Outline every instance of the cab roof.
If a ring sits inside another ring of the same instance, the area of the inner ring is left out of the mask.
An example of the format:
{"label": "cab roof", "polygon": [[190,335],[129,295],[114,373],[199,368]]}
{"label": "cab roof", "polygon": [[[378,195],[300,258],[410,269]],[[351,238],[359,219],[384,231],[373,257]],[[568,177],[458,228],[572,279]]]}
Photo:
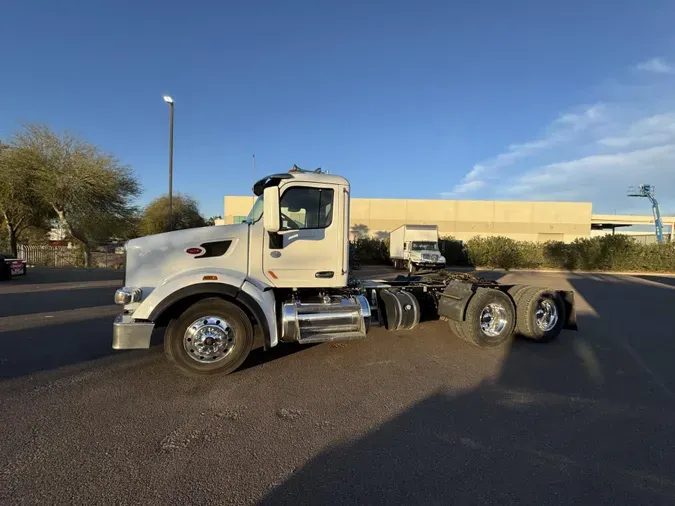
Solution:
{"label": "cab roof", "polygon": [[253,187],[253,193],[257,196],[262,195],[266,187],[281,185],[282,181],[293,179],[297,181],[312,183],[317,183],[343,185],[349,186],[348,180],[341,176],[326,174],[325,172],[313,171],[306,171],[295,167],[288,172],[273,174],[265,177],[256,182]]}

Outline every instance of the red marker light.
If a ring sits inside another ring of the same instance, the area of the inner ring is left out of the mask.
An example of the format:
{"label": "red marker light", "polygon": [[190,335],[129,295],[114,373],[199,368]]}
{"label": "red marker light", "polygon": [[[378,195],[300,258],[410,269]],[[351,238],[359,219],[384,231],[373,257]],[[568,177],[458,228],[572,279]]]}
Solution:
{"label": "red marker light", "polygon": [[187,254],[196,255],[202,253],[204,250],[202,248],[194,247],[193,248],[189,248],[185,250]]}

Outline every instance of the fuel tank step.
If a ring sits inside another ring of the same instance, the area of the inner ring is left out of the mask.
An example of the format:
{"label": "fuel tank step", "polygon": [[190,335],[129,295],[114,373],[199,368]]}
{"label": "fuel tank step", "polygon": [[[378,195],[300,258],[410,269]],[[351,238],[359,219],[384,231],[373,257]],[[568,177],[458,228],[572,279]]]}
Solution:
{"label": "fuel tank step", "polygon": [[302,344],[309,344],[327,342],[357,340],[366,338],[367,334],[360,332],[342,332],[333,334],[325,333],[315,334],[307,336],[301,336],[298,342]]}
{"label": "fuel tank step", "polygon": [[282,327],[281,340],[308,343],[365,338],[368,329],[371,315],[370,307],[366,298],[360,295],[348,296],[334,295],[324,297],[319,301],[314,300],[310,301],[295,300],[282,305]]}

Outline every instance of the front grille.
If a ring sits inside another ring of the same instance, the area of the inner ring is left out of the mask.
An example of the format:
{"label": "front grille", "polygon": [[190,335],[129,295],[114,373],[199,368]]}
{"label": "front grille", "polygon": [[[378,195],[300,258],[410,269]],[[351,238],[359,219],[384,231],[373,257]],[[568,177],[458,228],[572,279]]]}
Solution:
{"label": "front grille", "polygon": [[438,260],[438,255],[426,254],[422,254],[422,258],[423,260],[434,261],[434,262]]}

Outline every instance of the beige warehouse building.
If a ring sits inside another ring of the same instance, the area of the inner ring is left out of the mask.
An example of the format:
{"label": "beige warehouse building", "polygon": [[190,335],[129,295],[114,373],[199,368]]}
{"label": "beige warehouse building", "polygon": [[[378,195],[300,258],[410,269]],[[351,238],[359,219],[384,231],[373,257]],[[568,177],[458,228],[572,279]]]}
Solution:
{"label": "beige warehouse building", "polygon": [[[506,236],[517,240],[538,241],[556,240],[570,242],[577,238],[589,237],[592,223],[592,204],[587,202],[519,202],[451,200],[389,199],[352,198],[350,215],[352,238],[363,236],[386,237],[389,232],[404,224],[434,224],[438,226],[440,235],[449,235],[461,240],[467,240],[475,236]],[[242,222],[253,205],[255,196],[225,196],[224,201],[224,223],[229,224]]]}

